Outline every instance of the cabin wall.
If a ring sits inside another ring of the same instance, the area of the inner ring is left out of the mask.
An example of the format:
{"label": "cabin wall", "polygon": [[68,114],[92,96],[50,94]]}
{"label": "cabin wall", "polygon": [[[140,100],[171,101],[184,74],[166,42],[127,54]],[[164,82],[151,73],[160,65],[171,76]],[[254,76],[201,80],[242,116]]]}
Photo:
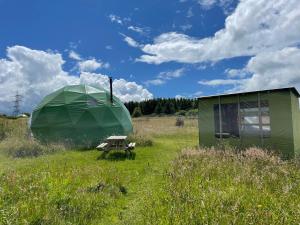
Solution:
{"label": "cabin wall", "polygon": [[300,115],[299,102],[299,98],[292,93],[291,96],[292,111],[293,125],[293,131],[294,143],[294,147],[295,155],[300,155]]}

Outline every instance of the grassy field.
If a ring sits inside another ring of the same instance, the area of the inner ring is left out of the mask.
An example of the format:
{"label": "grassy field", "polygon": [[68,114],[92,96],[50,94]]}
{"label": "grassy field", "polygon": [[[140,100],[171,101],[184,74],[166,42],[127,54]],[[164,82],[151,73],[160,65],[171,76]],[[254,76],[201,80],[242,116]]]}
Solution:
{"label": "grassy field", "polygon": [[122,152],[112,152],[104,159],[100,157],[101,153],[95,150],[67,150],[56,145],[55,150],[38,157],[20,158],[10,154],[8,145],[19,146],[18,141],[27,136],[25,120],[0,121],[0,135],[4,138],[0,143],[0,224],[298,224],[300,220],[300,174],[298,161],[282,161],[275,156],[271,156],[258,149],[252,149],[240,154],[235,154],[230,151],[200,150],[195,147],[198,143],[197,120],[186,120],[184,128],[175,127],[175,117],[163,117],[161,118],[139,118],[134,120],[135,137],[153,141],[153,146],[137,146],[135,158],[126,158]]}

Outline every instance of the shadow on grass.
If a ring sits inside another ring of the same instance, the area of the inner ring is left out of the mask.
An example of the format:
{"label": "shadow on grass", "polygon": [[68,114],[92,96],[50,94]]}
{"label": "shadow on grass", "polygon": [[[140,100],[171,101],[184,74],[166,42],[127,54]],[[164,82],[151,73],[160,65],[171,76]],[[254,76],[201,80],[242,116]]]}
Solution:
{"label": "shadow on grass", "polygon": [[97,156],[97,160],[101,160],[116,161],[135,160],[136,154],[137,153],[133,152],[130,154],[128,153],[127,155],[125,152],[115,151],[110,153],[103,152],[98,158]]}

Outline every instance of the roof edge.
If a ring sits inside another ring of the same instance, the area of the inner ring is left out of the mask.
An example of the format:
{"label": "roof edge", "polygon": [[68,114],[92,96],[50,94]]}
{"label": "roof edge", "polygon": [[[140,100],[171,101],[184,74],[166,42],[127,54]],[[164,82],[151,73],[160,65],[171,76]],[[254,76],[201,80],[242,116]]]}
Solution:
{"label": "roof edge", "polygon": [[198,97],[197,99],[202,99],[213,98],[221,96],[231,96],[245,94],[260,93],[267,92],[282,91],[287,90],[291,90],[299,99],[300,95],[298,91],[295,87],[286,87],[284,88],[267,89],[262,90],[252,91],[244,92],[240,92],[224,94],[215,95],[205,96]]}

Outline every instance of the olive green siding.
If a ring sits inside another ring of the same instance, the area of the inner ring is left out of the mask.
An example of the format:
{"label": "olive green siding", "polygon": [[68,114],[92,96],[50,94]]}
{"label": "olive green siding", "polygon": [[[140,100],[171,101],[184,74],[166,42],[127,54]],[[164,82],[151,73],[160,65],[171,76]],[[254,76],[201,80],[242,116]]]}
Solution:
{"label": "olive green siding", "polygon": [[214,104],[222,103],[220,104],[256,101],[260,98],[261,101],[267,100],[269,104],[269,111],[271,132],[270,137],[266,137],[262,138],[260,135],[254,136],[243,136],[232,138],[224,138],[221,140],[227,142],[231,145],[236,146],[239,148],[244,148],[254,146],[270,149],[278,152],[285,157],[289,158],[300,152],[300,142],[299,138],[300,132],[300,116],[298,98],[293,92],[288,89],[274,91],[264,92],[243,93],[234,95],[227,95],[204,98],[199,98],[199,142],[201,146],[210,147],[216,145],[221,139],[215,137],[215,133]]}
{"label": "olive green siding", "polygon": [[295,95],[291,94],[292,111],[293,123],[293,129],[294,145],[294,149],[295,155],[299,155],[300,153],[300,113],[299,104],[299,100]]}

